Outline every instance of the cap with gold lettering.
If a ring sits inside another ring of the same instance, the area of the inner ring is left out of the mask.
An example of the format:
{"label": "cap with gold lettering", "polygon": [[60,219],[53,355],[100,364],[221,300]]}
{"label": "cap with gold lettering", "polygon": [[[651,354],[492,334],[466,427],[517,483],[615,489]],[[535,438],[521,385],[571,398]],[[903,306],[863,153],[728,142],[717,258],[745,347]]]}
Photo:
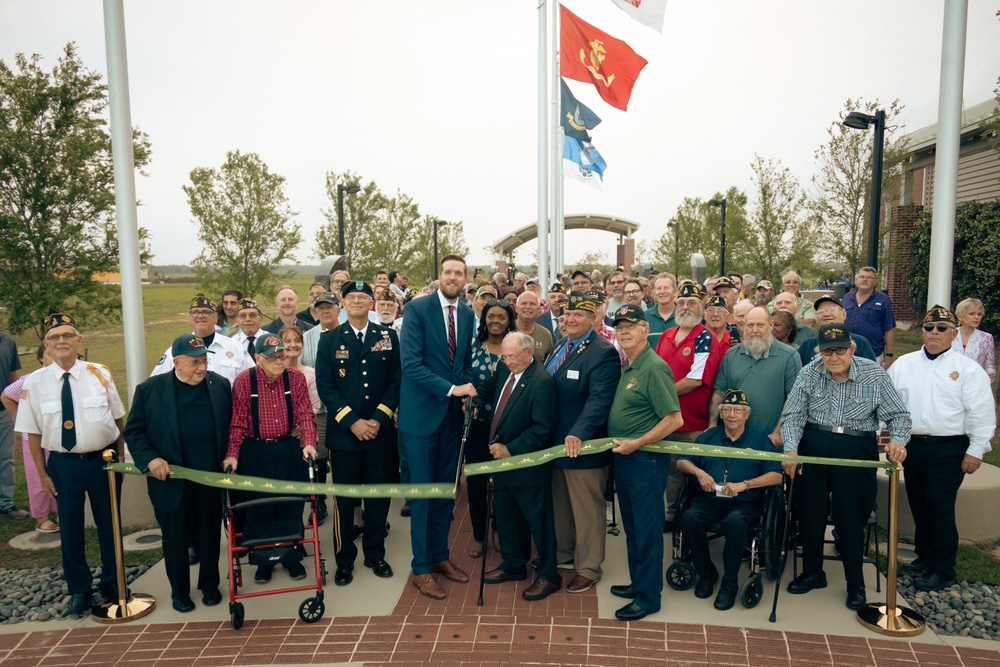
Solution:
{"label": "cap with gold lettering", "polygon": [[206,308],[214,311],[217,310],[217,305],[212,299],[198,292],[191,300],[189,306],[189,311],[198,308]]}
{"label": "cap with gold lettering", "polygon": [[721,403],[724,405],[741,405],[750,407],[745,394],[741,389],[728,389],[723,396]]}
{"label": "cap with gold lettering", "polygon": [[45,333],[54,328],[61,326],[70,326],[75,329],[77,328],[75,320],[73,317],[67,314],[58,312],[49,314],[44,321],[44,331]]}
{"label": "cap with gold lettering", "polygon": [[687,282],[682,284],[678,293],[678,297],[691,298],[691,297],[703,299],[707,292],[704,286],[701,283]]}
{"label": "cap with gold lettering", "polygon": [[259,313],[263,313],[259,307],[256,303],[256,301],[250,298],[244,298],[239,301],[238,306],[238,310],[253,309],[257,310]]}
{"label": "cap with gold lettering", "polygon": [[844,324],[835,323],[822,326],[818,331],[819,349],[821,351],[832,348],[847,348],[851,346],[852,341],[849,329]]}
{"label": "cap with gold lettering", "polygon": [[939,305],[935,305],[928,310],[923,319],[923,323],[947,322],[952,324],[957,327],[959,323],[957,318],[950,310]]}
{"label": "cap with gold lettering", "polygon": [[597,309],[595,302],[582,292],[570,292],[568,296],[568,303],[565,310],[578,310],[590,313],[596,313]]}

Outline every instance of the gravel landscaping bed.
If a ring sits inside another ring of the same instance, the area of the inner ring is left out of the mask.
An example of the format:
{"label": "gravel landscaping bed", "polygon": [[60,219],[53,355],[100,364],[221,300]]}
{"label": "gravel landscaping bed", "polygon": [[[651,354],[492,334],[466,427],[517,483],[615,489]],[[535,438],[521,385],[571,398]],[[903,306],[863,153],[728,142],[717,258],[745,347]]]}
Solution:
{"label": "gravel landscaping bed", "polygon": [[912,576],[904,575],[897,578],[897,591],[913,609],[924,616],[929,628],[938,634],[1000,640],[1000,586],[974,582],[960,581],[950,587],[937,591],[926,592],[914,588]]}
{"label": "gravel landscaping bed", "polygon": [[[46,568],[26,569],[0,570],[0,625],[14,624],[27,621],[43,621],[67,618],[79,618],[79,615],[67,614],[67,607],[70,599],[61,568],[44,567]],[[146,565],[126,568],[126,584],[129,585],[150,568]],[[101,572],[100,567],[91,569],[94,577],[93,586],[96,592]],[[95,594],[95,601],[99,597]]]}

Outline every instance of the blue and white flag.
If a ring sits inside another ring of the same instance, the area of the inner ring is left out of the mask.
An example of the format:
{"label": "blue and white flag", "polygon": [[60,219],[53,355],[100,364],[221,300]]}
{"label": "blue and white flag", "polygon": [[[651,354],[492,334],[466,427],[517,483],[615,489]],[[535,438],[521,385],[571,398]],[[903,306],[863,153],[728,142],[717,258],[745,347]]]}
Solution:
{"label": "blue and white flag", "polygon": [[603,180],[603,173],[607,167],[606,162],[592,143],[565,136],[563,140],[563,157],[573,164],[565,169],[565,175],[570,176],[579,180],[597,185]]}

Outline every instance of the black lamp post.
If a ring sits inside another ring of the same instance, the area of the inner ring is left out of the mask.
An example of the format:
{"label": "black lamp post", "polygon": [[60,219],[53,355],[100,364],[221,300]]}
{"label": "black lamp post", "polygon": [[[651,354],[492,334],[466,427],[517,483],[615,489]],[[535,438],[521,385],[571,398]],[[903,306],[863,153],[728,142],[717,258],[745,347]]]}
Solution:
{"label": "black lamp post", "polygon": [[337,184],[337,205],[338,227],[338,252],[342,257],[345,253],[344,211],[343,208],[343,196],[345,192],[348,194],[356,194],[362,188],[357,184],[351,184],[349,185]]}
{"label": "black lamp post", "polygon": [[679,226],[672,221],[667,223],[667,227],[672,231],[675,239],[675,249],[673,266],[675,279],[679,280]]}
{"label": "black lamp post", "polygon": [[870,125],[874,125],[875,131],[872,164],[872,181],[870,218],[869,223],[867,264],[877,269],[880,216],[883,169],[884,138],[885,126],[885,110],[877,110],[874,116],[858,112],[850,112],[844,120],[843,125],[852,129],[867,130]]}
{"label": "black lamp post", "polygon": [[432,278],[437,275],[438,265],[438,227],[445,226],[449,223],[438,219],[433,219],[433,252],[434,262],[431,274]]}
{"label": "black lamp post", "polygon": [[725,276],[725,263],[726,241],[725,231],[726,211],[726,198],[709,200],[708,204],[712,206],[721,208],[720,252],[720,263],[719,276]]}

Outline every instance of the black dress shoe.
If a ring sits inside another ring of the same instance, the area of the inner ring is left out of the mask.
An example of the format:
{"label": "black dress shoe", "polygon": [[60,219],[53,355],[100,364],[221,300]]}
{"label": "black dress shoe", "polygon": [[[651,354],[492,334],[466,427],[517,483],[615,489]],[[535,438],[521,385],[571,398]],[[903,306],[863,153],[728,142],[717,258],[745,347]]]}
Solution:
{"label": "black dress shoe", "polygon": [[195,609],[195,605],[190,597],[182,597],[178,598],[173,598],[172,603],[173,610],[183,613],[187,613],[192,611]]}
{"label": "black dress shoe", "polygon": [[904,565],[900,568],[902,573],[916,577],[925,573],[927,569],[926,563],[919,557],[909,563]]}
{"label": "black dress shoe", "polygon": [[219,589],[217,588],[212,588],[204,589],[203,592],[202,603],[207,606],[214,606],[220,603],[222,599],[222,595]]}
{"label": "black dress shoe", "polygon": [[805,594],[812,590],[825,588],[827,585],[827,581],[824,571],[811,574],[801,574],[790,582],[787,587],[787,591],[792,594]]}
{"label": "black dress shoe", "polygon": [[737,583],[733,581],[723,581],[717,596],[714,602],[715,609],[720,610],[728,610],[734,606],[738,589]]}
{"label": "black dress shoe", "polygon": [[857,610],[864,606],[867,603],[865,590],[863,586],[854,586],[848,587],[848,591],[845,604],[850,610]]}
{"label": "black dress shoe", "polygon": [[621,608],[615,612],[615,617],[619,620],[626,621],[639,620],[654,612],[643,608],[634,602]]}
{"label": "black dress shoe", "polygon": [[515,573],[509,572],[499,567],[485,574],[484,581],[489,584],[497,584],[512,581],[518,581],[525,580],[527,576],[526,572]]}
{"label": "black dress shoe", "polygon": [[364,559],[364,566],[372,569],[373,573],[379,577],[386,578],[394,576],[390,565],[383,558],[379,558],[375,559]]}
{"label": "black dress shoe", "polygon": [[695,594],[697,598],[706,599],[712,596],[714,589],[714,584],[718,581],[719,575],[717,570],[713,569],[709,576],[699,576],[699,579],[695,589]]}
{"label": "black dress shoe", "polygon": [[188,557],[190,565],[197,564],[200,559],[199,553],[196,547],[190,546],[188,548]]}
{"label": "black dress shoe", "polygon": [[408,501],[406,501],[400,510],[400,517],[411,517],[411,503]]}
{"label": "black dress shoe", "polygon": [[633,584],[629,584],[627,585],[613,585],[610,589],[611,594],[618,597],[628,599],[634,599],[636,595]]}
{"label": "black dress shoe", "polygon": [[349,584],[353,581],[353,568],[346,566],[338,566],[334,578],[334,583],[338,586],[345,586]]}
{"label": "black dress shoe", "polygon": [[67,608],[68,613],[78,615],[86,613],[90,609],[91,603],[91,592],[86,593],[81,593],[73,594]]}
{"label": "black dress shoe", "polygon": [[913,580],[914,585],[918,590],[928,591],[939,590],[951,586],[955,583],[955,579],[947,579],[934,572],[928,572],[928,573]]}
{"label": "black dress shoe", "polygon": [[119,602],[118,590],[117,583],[101,583],[98,587],[98,592],[104,603],[115,604]]}

